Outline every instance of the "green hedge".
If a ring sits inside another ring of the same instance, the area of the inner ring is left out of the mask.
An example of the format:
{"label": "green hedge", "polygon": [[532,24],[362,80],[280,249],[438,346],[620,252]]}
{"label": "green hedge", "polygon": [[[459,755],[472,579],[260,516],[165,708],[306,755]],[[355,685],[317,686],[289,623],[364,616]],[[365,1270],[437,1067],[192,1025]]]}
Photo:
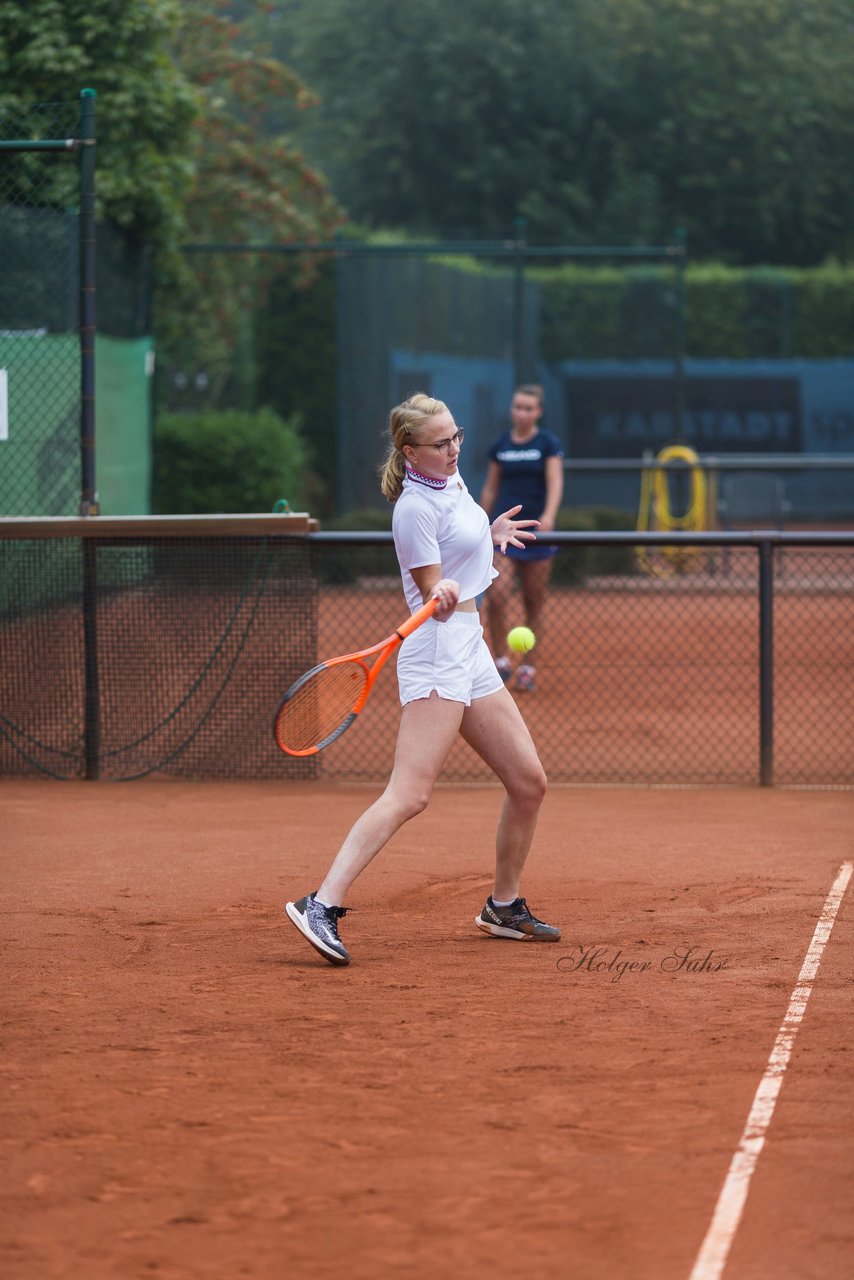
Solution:
{"label": "green hedge", "polygon": [[337,435],[335,302],[335,263],[328,260],[316,263],[310,275],[293,265],[274,279],[262,308],[255,314],[255,354],[258,401],[298,424],[313,475],[307,477],[312,514],[325,517],[332,508],[336,467]]}
{"label": "green hedge", "polygon": [[[354,583],[361,577],[393,577],[400,580],[400,571],[393,546],[342,546],[319,546],[315,552],[314,571],[319,581],[332,584]],[[382,508],[364,508],[351,511],[323,523],[323,531],[377,531],[390,532],[392,525],[392,506]]]}
{"label": "green hedge", "polygon": [[[632,574],[638,571],[633,548],[626,546],[563,546],[555,558],[551,580],[554,585],[570,586],[580,583],[589,577]],[[632,513],[618,509],[600,506],[563,508],[557,515],[556,530],[563,532],[599,532],[634,529],[637,521]]]}
{"label": "green hedge", "polygon": [[[694,264],[685,273],[685,353],[693,358],[828,358],[854,355],[854,266],[830,265],[815,269],[770,268],[735,269],[715,264]],[[669,265],[594,266],[566,263],[557,267],[528,267],[527,279],[538,286],[539,352],[544,360],[673,358],[679,335],[679,290],[674,269]],[[256,322],[256,352],[259,399],[286,417],[297,414],[314,477],[305,474],[314,513],[324,517],[332,512],[337,434],[334,269],[325,262],[307,283],[287,272],[275,282]],[[423,339],[440,344],[454,331],[455,350],[480,355],[495,354],[506,340],[509,321],[510,267],[477,259],[431,259],[432,270],[418,274],[412,262],[408,268],[422,283]],[[392,273],[381,260],[374,270],[376,292],[371,303],[393,328],[394,308],[409,304],[409,292],[389,285],[392,274],[400,286],[404,261]],[[440,323],[449,305],[455,319]]]}
{"label": "green hedge", "polygon": [[[319,581],[331,584],[355,583],[360,577],[389,577],[398,580],[400,573],[393,545],[372,547],[321,546],[316,550],[314,569]],[[573,585],[593,576],[633,574],[637,571],[633,549],[629,547],[591,547],[562,547],[554,561],[552,580],[555,585]],[[559,531],[604,531],[636,528],[633,513],[608,507],[591,506],[562,509],[555,524]],[[384,508],[367,508],[354,510],[324,524],[324,530],[361,531],[391,531],[392,510],[391,506]]]}
{"label": "green hedge", "polygon": [[229,410],[159,415],[154,436],[154,480],[153,509],[159,514],[199,514],[269,512],[280,498],[287,499],[294,510],[302,508],[305,451],[294,421],[287,421],[268,408],[253,412]]}
{"label": "green hedge", "polygon": [[[854,267],[831,266],[813,269],[766,268],[736,269],[712,264],[689,266],[685,274],[685,350],[688,357],[743,359],[780,358],[828,358],[854,355]],[[672,267],[627,268],[567,266],[535,273],[540,286],[542,355],[546,360],[666,357],[675,350],[679,314],[677,282]]]}

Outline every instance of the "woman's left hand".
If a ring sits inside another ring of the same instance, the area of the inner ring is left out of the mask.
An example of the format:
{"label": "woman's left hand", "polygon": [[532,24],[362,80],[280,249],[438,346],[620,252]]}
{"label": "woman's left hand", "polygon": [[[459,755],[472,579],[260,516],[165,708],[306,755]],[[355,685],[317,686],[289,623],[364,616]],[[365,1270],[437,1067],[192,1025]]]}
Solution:
{"label": "woman's left hand", "polygon": [[500,514],[491,524],[492,541],[504,555],[509,544],[519,548],[524,548],[525,542],[536,540],[536,534],[530,531],[530,526],[539,526],[540,521],[531,519],[519,521],[512,518],[521,510],[521,503]]}

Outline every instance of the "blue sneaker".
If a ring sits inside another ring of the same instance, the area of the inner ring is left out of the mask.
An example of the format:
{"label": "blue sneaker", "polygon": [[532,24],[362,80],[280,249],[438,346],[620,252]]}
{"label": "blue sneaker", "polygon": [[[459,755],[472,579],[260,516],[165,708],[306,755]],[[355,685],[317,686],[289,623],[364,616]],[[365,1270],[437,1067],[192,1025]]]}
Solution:
{"label": "blue sneaker", "polygon": [[333,965],[344,966],[350,964],[350,955],[342,943],[338,934],[338,920],[347,913],[347,909],[336,906],[327,907],[315,901],[315,894],[312,893],[295,902],[288,902],[284,908],[291,921],[322,956]]}
{"label": "blue sneaker", "polygon": [[526,664],[522,664],[518,668],[515,687],[520,692],[533,692],[535,689],[535,671],[534,667]]}

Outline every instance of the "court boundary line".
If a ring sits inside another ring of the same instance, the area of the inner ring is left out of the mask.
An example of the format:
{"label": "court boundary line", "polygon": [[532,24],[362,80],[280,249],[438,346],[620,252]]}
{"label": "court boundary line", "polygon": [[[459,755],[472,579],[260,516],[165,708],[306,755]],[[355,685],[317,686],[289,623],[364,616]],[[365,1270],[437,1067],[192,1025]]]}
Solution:
{"label": "court boundary line", "polygon": [[737,1148],[733,1156],[707,1232],[688,1280],[719,1280],[726,1265],[730,1249],[740,1222],[753,1174],[770,1125],[797,1034],[804,1015],[821,960],[854,868],[854,862],[844,862],[839,869],[824,904],[772,1049],[765,1072],[758,1086]]}

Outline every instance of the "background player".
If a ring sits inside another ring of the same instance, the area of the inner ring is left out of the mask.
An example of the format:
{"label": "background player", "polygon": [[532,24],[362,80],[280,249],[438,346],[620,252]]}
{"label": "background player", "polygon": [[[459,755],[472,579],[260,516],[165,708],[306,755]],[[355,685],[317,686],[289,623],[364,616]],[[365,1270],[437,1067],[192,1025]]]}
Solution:
{"label": "background player", "polygon": [[[510,403],[511,428],[495,441],[489,451],[489,466],[479,501],[488,514],[521,503],[520,518],[538,520],[540,532],[552,532],[563,495],[563,447],[558,438],[538,425],[544,409],[544,389],[536,383],[518,386]],[[506,646],[508,619],[507,607],[515,584],[521,589],[525,625],[533,631],[539,643],[542,637],[541,619],[556,547],[508,545],[505,555],[496,555],[494,563],[499,576],[485,598],[492,650],[501,679],[508,683],[513,674]],[[534,691],[534,666],[527,660],[518,667],[515,688],[525,692]]]}

